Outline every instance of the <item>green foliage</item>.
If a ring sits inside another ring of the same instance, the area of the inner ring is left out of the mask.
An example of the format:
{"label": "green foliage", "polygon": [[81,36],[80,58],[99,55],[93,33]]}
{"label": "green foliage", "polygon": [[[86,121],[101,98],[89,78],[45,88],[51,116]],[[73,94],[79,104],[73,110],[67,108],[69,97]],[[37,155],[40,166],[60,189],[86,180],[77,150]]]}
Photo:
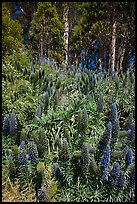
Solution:
{"label": "green foliage", "polygon": [[7,7],[7,6],[3,1],[2,6],[2,46],[3,58],[5,58],[6,59],[8,55],[14,55],[18,56],[22,51],[23,47],[22,38],[21,33],[22,35],[22,29],[18,21],[12,20],[10,17],[10,12]]}

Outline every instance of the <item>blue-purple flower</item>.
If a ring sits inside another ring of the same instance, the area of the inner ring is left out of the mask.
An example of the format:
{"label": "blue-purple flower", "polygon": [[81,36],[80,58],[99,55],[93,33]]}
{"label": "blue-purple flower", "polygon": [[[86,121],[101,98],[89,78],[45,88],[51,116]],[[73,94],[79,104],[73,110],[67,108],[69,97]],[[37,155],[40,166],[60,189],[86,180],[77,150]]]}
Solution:
{"label": "blue-purple flower", "polygon": [[44,154],[48,147],[48,144],[49,142],[44,130],[42,128],[38,130],[38,141],[37,145],[39,156],[42,157],[44,156]]}
{"label": "blue-purple flower", "polygon": [[28,150],[29,160],[31,160],[32,165],[35,166],[38,162],[37,157],[38,159],[38,155],[37,144],[36,146],[35,142],[28,142]]}
{"label": "blue-purple flower", "polygon": [[133,144],[135,144],[135,123],[132,123],[130,129],[128,131],[129,135],[128,133],[128,140]]}
{"label": "blue-purple flower", "polygon": [[17,135],[17,121],[16,117],[15,112],[13,109],[12,112],[10,119],[10,134],[13,135]]}
{"label": "blue-purple flower", "polygon": [[88,143],[83,143],[82,145],[82,149],[81,162],[83,169],[86,169],[86,171],[89,167],[90,161],[90,157],[89,152],[90,150],[87,144]]}
{"label": "blue-purple flower", "polygon": [[3,131],[5,134],[9,134],[10,132],[10,117],[8,113],[7,115],[5,115],[3,122],[3,128],[2,126]]}
{"label": "blue-purple flower", "polygon": [[61,154],[61,158],[65,161],[67,161],[69,159],[70,155],[69,145],[67,139],[65,138],[64,137],[62,141]]}
{"label": "blue-purple flower", "polygon": [[112,133],[111,142],[114,144],[116,141],[118,137],[120,129],[119,120],[117,116],[116,118],[113,122],[112,127]]}
{"label": "blue-purple flower", "polygon": [[126,177],[125,173],[121,171],[119,176],[118,179],[118,190],[121,191],[124,187],[126,183]]}
{"label": "blue-purple flower", "polygon": [[110,116],[110,120],[113,125],[114,121],[118,118],[118,113],[116,103],[113,103],[111,107]]}
{"label": "blue-purple flower", "polygon": [[22,170],[26,170],[28,162],[27,161],[26,154],[27,156],[27,147],[25,143],[25,141],[22,141],[19,147],[18,148],[18,154],[19,168]]}
{"label": "blue-purple flower", "polygon": [[126,123],[124,127],[125,130],[127,130],[131,129],[131,126],[134,122],[133,113],[130,113],[127,119]]}
{"label": "blue-purple flower", "polygon": [[106,150],[106,151],[101,160],[100,164],[100,168],[101,170],[105,170],[109,164],[110,162],[110,146],[108,143]]}
{"label": "blue-purple flower", "polygon": [[126,166],[130,165],[132,162],[133,153],[131,148],[130,148],[127,153],[125,159]]}
{"label": "blue-purple flower", "polygon": [[131,170],[129,177],[130,175],[130,185],[132,188],[135,184],[135,166],[134,164],[132,171]]}
{"label": "blue-purple flower", "polygon": [[107,181],[108,179],[108,168],[109,167],[105,168],[101,176],[101,178],[103,181]]}
{"label": "blue-purple flower", "polygon": [[99,142],[98,147],[98,151],[101,153],[103,153],[107,145],[110,141],[112,134],[112,124],[110,121],[107,125],[106,129],[103,134]]}
{"label": "blue-purple flower", "polygon": [[114,162],[113,165],[113,167],[111,171],[110,172],[109,181],[111,185],[111,186],[115,186],[117,182],[118,178],[120,174],[120,166],[118,162]]}

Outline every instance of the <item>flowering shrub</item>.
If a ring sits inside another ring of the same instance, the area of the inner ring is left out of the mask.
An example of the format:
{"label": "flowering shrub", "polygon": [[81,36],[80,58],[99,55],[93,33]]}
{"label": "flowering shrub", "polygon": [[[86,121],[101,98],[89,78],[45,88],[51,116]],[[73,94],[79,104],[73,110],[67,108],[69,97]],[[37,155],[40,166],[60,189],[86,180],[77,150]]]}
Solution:
{"label": "flowering shrub", "polygon": [[3,121],[3,125],[2,129],[5,134],[9,134],[10,132],[10,117],[8,113],[7,116],[6,114]]}
{"label": "flowering shrub", "polygon": [[118,162],[114,162],[113,165],[113,167],[111,171],[110,172],[109,181],[111,186],[115,186],[117,183],[118,177],[119,179],[120,171],[120,166]]}
{"label": "flowering shrub", "polygon": [[61,151],[60,149],[59,154],[60,160],[62,160],[63,162],[67,162],[68,161],[70,157],[70,153],[69,146],[68,142],[66,138],[63,138],[62,142]]}
{"label": "flowering shrub", "polygon": [[28,165],[27,159],[28,161],[27,151],[27,147],[25,143],[25,141],[22,141],[19,147],[18,148],[18,154],[19,168],[22,170],[26,170],[27,168],[27,163]]}
{"label": "flowering shrub", "polygon": [[88,170],[89,166],[90,158],[88,145],[85,143],[83,143],[82,146],[82,152],[81,159],[81,163],[83,170]]}
{"label": "flowering shrub", "polygon": [[118,190],[121,191],[124,187],[126,183],[126,178],[125,173],[121,171],[119,176],[118,179]]}
{"label": "flowering shrub", "polygon": [[17,133],[17,121],[16,117],[15,112],[13,109],[11,114],[10,121],[10,133],[11,135],[15,135],[16,137]]}
{"label": "flowering shrub", "polygon": [[97,106],[97,111],[99,112],[103,112],[104,104],[103,93],[101,92],[98,99]]}
{"label": "flowering shrub", "polygon": [[107,181],[108,179],[108,168],[106,167],[103,172],[101,178],[103,181]]}
{"label": "flowering shrub", "polygon": [[116,142],[119,135],[120,128],[119,121],[118,117],[116,117],[112,124],[112,133],[111,142],[114,146],[115,141]]}
{"label": "flowering shrub", "polygon": [[38,160],[38,152],[37,147],[35,143],[36,142],[30,142],[29,140],[28,145],[28,156],[29,158],[27,159],[31,160],[32,165],[35,166],[38,162],[37,158]]}
{"label": "flowering shrub", "polygon": [[128,130],[129,134],[128,135],[128,140],[129,140],[131,144],[135,144],[135,123],[132,123],[130,128],[132,128]]}
{"label": "flowering shrub", "polygon": [[108,143],[106,150],[106,151],[101,160],[100,165],[101,170],[105,170],[106,169],[110,162],[110,146]]}
{"label": "flowering shrub", "polygon": [[130,165],[132,162],[132,158],[133,152],[132,154],[132,149],[130,148],[127,153],[125,159],[126,166]]}
{"label": "flowering shrub", "polygon": [[127,119],[126,123],[124,127],[125,130],[127,130],[131,129],[131,126],[134,121],[133,114],[134,113],[130,113]]}
{"label": "flowering shrub", "polygon": [[38,152],[40,157],[43,157],[45,152],[48,148],[49,141],[46,135],[45,134],[44,130],[41,128],[38,130],[38,139],[37,146]]}
{"label": "flowering shrub", "polygon": [[132,170],[130,174],[130,186],[133,187],[134,187],[135,183],[135,165],[134,165]]}
{"label": "flowering shrub", "polygon": [[116,119],[118,119],[118,113],[116,103],[113,103],[111,106],[110,116],[110,120],[112,124],[113,124]]}
{"label": "flowering shrub", "polygon": [[79,111],[78,116],[78,132],[82,134],[83,136],[85,134],[88,126],[88,118],[87,111],[84,107],[84,109]]}
{"label": "flowering shrub", "polygon": [[99,161],[100,158],[103,154],[106,147],[109,142],[110,144],[110,142],[112,135],[112,124],[110,121],[107,125],[107,126],[98,144],[98,149],[97,156],[96,156]]}
{"label": "flowering shrub", "polygon": [[[56,195],[51,195],[58,201],[78,201],[107,201],[119,199],[123,200],[130,196],[130,190],[133,191],[135,182],[135,169],[134,164],[135,132],[135,123],[132,113],[124,125],[126,112],[130,109],[135,109],[131,105],[130,99],[128,99],[129,105],[125,103],[125,98],[121,97],[123,79],[119,75],[115,78],[103,75],[96,75],[89,70],[84,70],[83,72],[70,70],[70,72],[60,73],[54,69],[50,72],[46,70],[50,68],[43,66],[39,71],[39,66],[32,67],[31,73],[28,67],[24,77],[30,79],[33,85],[29,90],[33,92],[32,96],[27,93],[30,101],[32,100],[36,101],[31,119],[26,120],[18,133],[20,140],[20,144],[15,145],[16,143],[9,140],[8,147],[4,143],[3,154],[6,159],[8,149],[14,149],[12,153],[9,157],[9,173],[14,178],[16,173],[20,183],[21,188],[27,191],[30,185],[34,187],[38,201],[46,202],[50,200],[49,194],[47,186],[52,186],[52,181],[56,182],[57,190]],[[11,116],[5,115],[3,123],[3,133],[9,134],[11,129],[15,136],[17,132],[17,122],[15,113],[13,109]],[[63,106],[59,103],[62,95],[65,95],[68,101],[67,106]],[[23,179],[21,180],[20,174],[23,174]],[[108,117],[110,107],[111,106],[110,114]],[[119,110],[118,114],[117,106]]]}

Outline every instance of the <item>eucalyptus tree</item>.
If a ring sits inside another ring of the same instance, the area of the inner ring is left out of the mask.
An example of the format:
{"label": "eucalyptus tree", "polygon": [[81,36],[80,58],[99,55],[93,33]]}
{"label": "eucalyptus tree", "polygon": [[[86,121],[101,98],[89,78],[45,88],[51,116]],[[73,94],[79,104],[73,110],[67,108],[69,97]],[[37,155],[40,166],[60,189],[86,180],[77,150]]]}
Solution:
{"label": "eucalyptus tree", "polygon": [[50,2],[38,2],[38,7],[36,11],[34,13],[33,19],[32,19],[30,28],[29,33],[29,37],[34,40],[32,40],[32,45],[37,51],[39,55],[39,57],[41,60],[44,56],[49,57],[55,58],[57,60],[62,61],[62,51],[63,47],[62,40],[63,27],[62,23],[59,18],[55,5],[54,5]]}
{"label": "eucalyptus tree", "polygon": [[12,55],[17,55],[22,52],[23,45],[22,40],[22,33],[23,31],[19,22],[19,21],[12,20],[10,17],[10,12],[9,7],[8,7],[6,2],[3,2],[2,5],[2,52],[3,58]]}
{"label": "eucalyptus tree", "polygon": [[135,6],[134,2],[79,2],[78,8],[80,17],[77,25],[73,28],[72,37],[74,45],[80,58],[80,46],[76,46],[77,44],[80,45],[80,41],[82,46],[86,48],[85,51],[85,63],[88,69],[88,56],[91,51],[92,46],[96,39],[98,43],[98,50],[99,54],[98,61],[98,66],[101,70],[102,61],[104,61],[106,65],[107,71],[113,72],[123,67],[124,64],[127,64],[127,58],[129,55],[129,48],[132,47],[134,51],[134,38],[135,34],[134,32],[135,26],[134,22],[135,16]]}

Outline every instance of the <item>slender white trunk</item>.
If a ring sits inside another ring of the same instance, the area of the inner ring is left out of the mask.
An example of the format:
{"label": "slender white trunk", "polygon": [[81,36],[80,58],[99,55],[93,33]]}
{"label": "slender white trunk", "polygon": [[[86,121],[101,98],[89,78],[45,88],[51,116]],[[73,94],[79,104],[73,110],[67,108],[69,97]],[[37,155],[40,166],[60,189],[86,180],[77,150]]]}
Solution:
{"label": "slender white trunk", "polygon": [[40,55],[42,61],[43,56],[43,35],[41,35],[40,43],[40,47],[41,51],[40,50],[41,56]]}
{"label": "slender white trunk", "polygon": [[121,46],[119,49],[119,50],[118,56],[119,54],[118,58],[117,65],[117,70],[122,70],[122,65],[124,57],[125,51],[125,46]]}
{"label": "slender white trunk", "polygon": [[114,72],[115,68],[114,70],[115,66],[115,51],[116,37],[116,22],[114,22],[112,26],[112,34],[111,49],[111,53],[110,58],[111,56],[110,63],[111,61],[110,66],[110,71]]}
{"label": "slender white trunk", "polygon": [[68,63],[68,50],[69,36],[69,23],[68,16],[69,8],[67,4],[65,5],[64,6],[64,11],[63,15],[64,25],[64,45],[65,55],[65,59],[64,62],[66,66]]}

